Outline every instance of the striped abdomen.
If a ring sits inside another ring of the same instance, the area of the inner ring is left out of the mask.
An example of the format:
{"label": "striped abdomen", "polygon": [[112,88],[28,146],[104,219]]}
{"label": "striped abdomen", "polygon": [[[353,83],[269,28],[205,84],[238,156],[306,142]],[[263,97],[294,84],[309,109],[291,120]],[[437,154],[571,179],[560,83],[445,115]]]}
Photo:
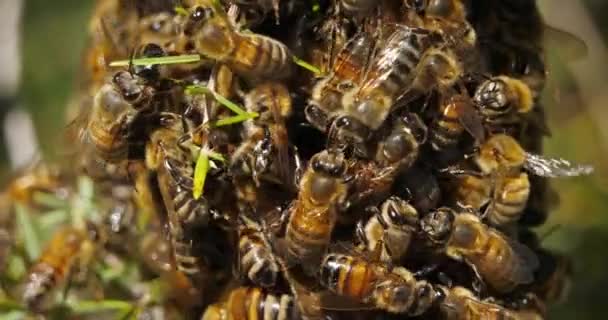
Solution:
{"label": "striped abdomen", "polygon": [[275,79],[289,76],[292,66],[292,55],[289,49],[282,43],[269,37],[251,33],[236,33],[234,37],[234,49],[231,54],[225,61],[237,74],[251,78],[268,78]]}
{"label": "striped abdomen", "polygon": [[279,266],[270,248],[268,243],[261,232],[248,228],[241,231],[239,242],[239,264],[240,272],[248,278],[253,283],[262,287],[271,287],[275,284],[279,270]]}
{"label": "striped abdomen", "polygon": [[356,259],[351,256],[340,254],[332,254],[326,255],[321,265],[319,282],[327,289],[336,294],[349,297],[361,302],[368,302],[371,297],[378,278],[378,273],[374,266],[361,259]]}
{"label": "striped abdomen", "polygon": [[57,287],[66,277],[76,260],[82,244],[86,239],[84,233],[74,228],[66,228],[55,233],[49,245],[42,254],[39,260],[33,265],[28,274],[22,298],[25,304],[32,310],[39,310],[43,301],[53,289]]}
{"label": "striped abdomen", "polygon": [[500,178],[496,185],[492,201],[487,216],[488,221],[495,226],[500,226],[514,222],[518,220],[527,204],[530,193],[530,184],[527,173],[523,172],[513,177],[504,177]]}
{"label": "striped abdomen", "polygon": [[231,291],[227,301],[221,306],[210,306],[203,316],[203,319],[218,319],[212,314],[219,314],[223,315],[219,319],[243,320],[294,320],[299,318],[292,296],[286,294],[278,295],[267,293],[256,287],[239,287]]}
{"label": "striped abdomen", "polygon": [[464,131],[464,128],[460,122],[456,104],[450,103],[444,109],[440,117],[434,125],[434,127],[431,133],[431,145],[435,151],[440,151],[448,147],[454,146],[457,143]]}
{"label": "striped abdomen", "polygon": [[292,212],[287,227],[286,234],[287,250],[288,256],[291,261],[298,261],[314,270],[314,265],[318,265],[322,256],[325,252],[330,241],[336,218],[336,214],[334,210],[329,208],[304,208],[298,203]]}

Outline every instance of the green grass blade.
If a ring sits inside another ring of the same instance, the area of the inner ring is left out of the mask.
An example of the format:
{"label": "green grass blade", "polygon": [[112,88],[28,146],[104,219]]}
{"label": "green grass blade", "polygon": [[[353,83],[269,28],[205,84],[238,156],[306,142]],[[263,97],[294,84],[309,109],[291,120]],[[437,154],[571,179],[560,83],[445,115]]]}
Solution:
{"label": "green grass blade", "polygon": [[322,71],[320,69],[313,65],[295,56],[293,56],[292,61],[297,65],[315,74],[316,75],[321,75],[322,73]]}
{"label": "green grass blade", "polygon": [[34,261],[40,256],[41,250],[41,243],[36,229],[28,211],[23,205],[17,203],[15,206],[16,217],[19,228],[23,237],[25,251],[30,261]]}
{"label": "green grass blade", "polygon": [[224,126],[235,124],[246,121],[246,120],[253,119],[259,116],[259,114],[255,113],[248,113],[244,114],[231,117],[228,117],[217,121],[213,124],[215,127],[219,127]]}
{"label": "green grass blade", "polygon": [[69,216],[67,211],[62,209],[54,210],[46,212],[37,219],[37,221],[41,229],[44,230],[53,229],[59,225],[64,223],[68,221]]}
{"label": "green grass blade", "polygon": [[58,197],[50,193],[37,191],[33,193],[33,199],[35,203],[37,203],[41,204],[46,207],[53,208],[65,208],[67,205],[66,201],[58,198]]}
{"label": "green grass blade", "polygon": [[182,16],[188,16],[189,14],[187,10],[183,7],[179,6],[176,6],[174,9],[175,13]]}
{"label": "green grass blade", "polygon": [[199,199],[202,195],[204,188],[205,183],[207,174],[208,173],[210,164],[208,152],[202,149],[197,160],[194,173],[193,191],[193,195],[194,199]]}
{"label": "green grass blade", "polygon": [[186,55],[172,56],[158,57],[144,58],[140,58],[129,60],[124,60],[114,61],[109,64],[110,67],[123,67],[131,65],[139,66],[144,65],[160,65],[179,64],[183,64],[199,62],[201,59],[200,55]]}
{"label": "green grass blade", "polygon": [[208,151],[208,155],[210,159],[218,161],[224,163],[226,162],[226,159],[222,154],[211,151]]}
{"label": "green grass blade", "polygon": [[105,311],[113,311],[111,310],[122,311],[134,309],[134,305],[128,302],[119,300],[102,300],[100,301],[82,301],[70,302],[69,305],[71,309],[74,313],[80,314],[89,313],[95,313]]}
{"label": "green grass blade", "polygon": [[22,311],[26,310],[24,306],[20,303],[16,301],[12,300],[4,299],[0,299],[0,311],[3,312],[18,311]]}
{"label": "green grass blade", "polygon": [[241,107],[223,96],[208,88],[203,86],[194,85],[186,87],[186,94],[211,94],[217,102],[224,106],[238,115],[246,114],[247,112]]}

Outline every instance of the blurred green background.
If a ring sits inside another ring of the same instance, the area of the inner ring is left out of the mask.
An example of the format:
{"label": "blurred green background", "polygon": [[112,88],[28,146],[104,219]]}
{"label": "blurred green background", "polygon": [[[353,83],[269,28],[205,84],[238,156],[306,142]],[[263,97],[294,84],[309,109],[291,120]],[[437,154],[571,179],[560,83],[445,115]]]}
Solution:
{"label": "blurred green background", "polygon": [[[551,85],[546,93],[552,102],[546,105],[553,134],[546,142],[546,153],[553,156],[560,156],[574,161],[593,164],[596,168],[596,175],[586,178],[564,179],[553,183],[558,189],[561,198],[558,208],[552,215],[546,227],[561,225],[559,229],[544,240],[544,245],[570,254],[575,260],[576,275],[570,298],[567,303],[553,308],[551,319],[600,319],[607,314],[604,299],[608,281],[608,249],[608,220],[605,212],[608,207],[608,161],[604,160],[608,153],[608,115],[605,106],[608,101],[606,42],[608,33],[608,0],[589,0],[580,2],[573,0],[545,0],[539,2],[548,23],[571,32],[584,39],[589,47],[591,55],[585,60],[566,65],[561,61],[554,61],[553,56],[549,51],[551,65],[550,76],[552,83],[566,83],[566,89]],[[41,147],[47,154],[55,151],[65,124],[63,114],[67,100],[75,83],[74,78],[77,74],[81,53],[86,41],[85,36],[92,1],[56,0],[27,0],[23,13],[22,58],[23,65],[21,89],[18,94],[20,106],[30,111],[34,120]],[[571,88],[579,88],[583,94],[576,97]],[[7,173],[7,165],[3,163],[2,172]]]}

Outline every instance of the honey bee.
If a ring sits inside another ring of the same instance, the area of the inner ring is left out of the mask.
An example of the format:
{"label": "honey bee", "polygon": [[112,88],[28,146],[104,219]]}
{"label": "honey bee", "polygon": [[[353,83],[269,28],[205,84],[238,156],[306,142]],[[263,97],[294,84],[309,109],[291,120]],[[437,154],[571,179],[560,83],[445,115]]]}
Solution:
{"label": "honey bee", "polygon": [[530,193],[531,188],[527,173],[523,172],[509,175],[486,176],[466,175],[458,178],[458,182],[456,190],[456,198],[459,204],[463,206],[478,210],[487,205],[482,216],[486,219],[489,224],[496,227],[504,226],[519,220],[527,203]]}
{"label": "honey bee", "polygon": [[85,158],[85,168],[94,170],[96,164],[116,164],[128,159],[129,145],[129,138],[131,127],[140,111],[148,106],[154,94],[154,88],[140,84],[138,77],[126,71],[120,71],[113,76],[111,82],[101,87],[95,96],[90,113],[83,111],[82,116],[87,116],[86,126],[80,133],[80,140],[84,148],[83,153],[89,158]]}
{"label": "honey bee", "polygon": [[271,320],[292,320],[299,319],[298,312],[291,295],[283,294],[277,296],[273,294],[265,292],[261,289],[256,287],[239,287],[230,291],[228,298],[222,302],[208,306],[200,320],[227,320],[231,319],[238,320],[252,320],[256,319]]}
{"label": "honey bee", "polygon": [[538,267],[538,260],[532,251],[525,246],[515,241],[511,241],[508,237],[481,222],[479,217],[470,213],[461,213],[457,214],[451,209],[445,207],[435,210],[421,219],[421,228],[424,234],[434,243],[444,246],[445,254],[453,259],[466,262],[485,283],[498,292],[505,293],[513,291],[519,285],[531,283],[534,279],[533,273]]}
{"label": "honey bee", "polygon": [[291,73],[292,65],[292,55],[289,49],[282,43],[274,39],[254,33],[247,33],[236,30],[230,23],[222,9],[212,4],[200,3],[190,9],[190,15],[185,24],[183,32],[188,38],[192,39],[194,48],[198,53],[208,58],[227,65],[238,75],[251,79],[277,79],[285,77]]}
{"label": "honey bee", "polygon": [[343,178],[346,167],[344,156],[341,152],[324,150],[312,157],[300,183],[300,191],[297,198],[290,209],[290,215],[285,235],[288,262],[295,261],[301,263],[309,274],[314,274],[318,269],[319,263],[329,244],[331,236],[338,214],[338,206],[343,202],[347,192],[345,182]]}
{"label": "honey bee", "polygon": [[193,231],[196,227],[206,225],[210,216],[210,209],[205,199],[194,200],[192,193],[193,183],[192,179],[194,170],[192,164],[190,153],[180,147],[181,139],[184,134],[184,128],[180,117],[173,114],[165,114],[161,120],[161,127],[152,133],[146,152],[147,167],[157,171],[158,185],[167,213],[173,249],[176,261],[177,269],[192,278],[200,276],[200,259],[194,252]]}
{"label": "honey bee", "polygon": [[34,200],[36,192],[52,193],[61,198],[66,198],[68,191],[67,180],[68,176],[66,172],[58,167],[44,162],[40,159],[36,159],[12,177],[5,187],[3,192],[10,202],[14,202],[29,206],[32,205],[37,205]]}
{"label": "honey bee", "polygon": [[332,124],[331,130],[336,132],[330,134],[331,139],[340,141],[344,140],[356,143],[362,143],[368,140],[372,132],[381,127],[390,113],[396,106],[397,102],[407,94],[417,95],[418,90],[425,93],[435,88],[451,86],[461,75],[461,67],[450,50],[446,48],[442,49],[434,48],[434,44],[444,43],[440,36],[425,29],[399,26],[388,39],[383,47],[374,58],[370,69],[361,86],[355,87],[343,96],[342,103],[344,110],[344,115],[338,117]]}
{"label": "honey bee", "polygon": [[442,315],[442,319],[451,320],[468,320],[481,319],[496,320],[501,319],[524,320],[540,320],[544,318],[537,313],[525,311],[519,311],[508,309],[500,305],[487,301],[482,301],[466,288],[457,286],[449,289],[442,288],[445,296],[439,307]]}
{"label": "honey bee", "polygon": [[367,251],[374,252],[380,250],[380,261],[387,262],[397,262],[401,260],[407,252],[410,243],[418,226],[418,213],[416,209],[402,199],[393,196],[386,200],[367,222],[359,222],[356,229],[356,235]]}
{"label": "honey bee", "polygon": [[25,280],[25,284],[22,296],[23,303],[31,310],[37,312],[42,310],[47,299],[52,291],[65,281],[74,266],[78,260],[79,254],[87,241],[87,236],[83,230],[78,229],[71,227],[66,227],[55,232],[52,238],[40,257],[30,269]]}
{"label": "honey bee", "polygon": [[408,113],[396,120],[392,132],[379,143],[374,160],[376,161],[365,161],[361,160],[354,162],[349,169],[354,177],[349,189],[349,196],[344,205],[344,210],[354,207],[364,207],[377,204],[376,199],[385,199],[389,193],[397,176],[411,167],[418,158],[419,146],[426,141],[427,131],[426,126],[419,116],[413,113]]}
{"label": "honey bee", "polygon": [[139,28],[139,43],[144,44],[152,43],[162,48],[167,52],[175,52],[179,50],[179,39],[184,18],[182,15],[174,14],[166,12],[162,12],[144,17],[140,19],[138,24]]}
{"label": "honey bee", "polygon": [[[171,243],[166,239],[160,230],[152,230],[142,237],[139,244],[139,251],[141,254],[141,260],[147,268],[160,276],[160,278],[171,284],[168,295],[174,299],[177,304],[185,308],[201,304],[201,287],[195,287],[188,277],[183,273],[176,269],[172,253]],[[200,286],[200,283],[195,284]]]}
{"label": "honey bee", "polygon": [[295,186],[293,179],[294,174],[292,169],[299,163],[299,159],[291,158],[290,153],[290,145],[287,134],[286,121],[291,114],[292,110],[291,98],[287,89],[284,85],[274,82],[259,84],[245,96],[245,108],[250,112],[258,113],[259,117],[245,122],[245,140],[234,153],[231,161],[233,165],[240,161],[244,161],[257,185],[260,186],[260,179],[264,178],[278,184],[286,186],[292,190]]}
{"label": "honey bee", "polygon": [[427,311],[437,299],[438,295],[433,286],[423,280],[419,281],[415,279],[412,273],[402,267],[397,267],[391,270],[387,269],[383,264],[366,261],[365,259],[342,254],[330,253],[325,256],[322,263],[319,278],[321,285],[337,295],[349,297],[358,302],[369,303],[379,309],[394,313],[402,313],[411,316],[417,316]]}
{"label": "honey bee", "polygon": [[568,160],[560,159],[546,158],[539,155],[526,152],[516,140],[510,136],[503,134],[495,134],[479,147],[479,151],[475,157],[475,162],[483,174],[489,175],[499,173],[519,172],[522,168],[535,175],[543,177],[567,177],[585,175],[593,173],[593,167],[586,165],[579,165],[571,164]]}
{"label": "honey bee", "polygon": [[518,121],[517,117],[529,113],[534,106],[534,98],[531,90],[527,84],[521,80],[506,76],[498,76],[485,81],[476,90],[474,97],[476,106],[486,123],[495,130],[506,124],[512,124]]}
{"label": "honey bee", "polygon": [[329,75],[318,80],[312,88],[311,97],[308,105],[305,110],[306,117],[309,123],[321,131],[326,131],[330,120],[340,112],[342,108],[341,101],[344,93],[362,80],[364,72],[372,53],[373,42],[369,34],[365,33],[359,33],[348,41],[339,51],[328,65],[331,71]]}
{"label": "honey bee", "polygon": [[242,224],[239,228],[239,260],[237,264],[239,273],[245,276],[254,284],[265,288],[269,288],[275,285],[280,269],[279,265],[273,253],[269,242],[260,225],[252,220],[242,215],[240,216]]}
{"label": "honey bee", "polygon": [[485,133],[481,119],[474,108],[472,100],[463,94],[459,94],[451,97],[441,107],[439,118],[434,122],[430,137],[430,143],[433,149],[437,151],[443,151],[457,144],[465,131],[466,131],[479,142],[485,140]]}

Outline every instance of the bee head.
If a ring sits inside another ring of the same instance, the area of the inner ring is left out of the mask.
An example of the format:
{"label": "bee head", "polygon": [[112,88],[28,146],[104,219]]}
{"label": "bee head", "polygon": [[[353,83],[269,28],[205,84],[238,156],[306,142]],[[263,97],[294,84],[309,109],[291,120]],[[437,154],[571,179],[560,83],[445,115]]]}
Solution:
{"label": "bee head", "polygon": [[325,131],[328,125],[329,121],[326,113],[314,102],[310,102],[304,109],[305,116],[307,120],[310,124],[316,128],[321,131]]}
{"label": "bee head", "polygon": [[[159,65],[145,65],[143,66],[135,66],[134,70],[136,75],[142,78],[148,82],[153,82],[157,81],[160,77]],[[148,58],[161,57],[165,56],[165,52],[159,45],[152,43],[148,43],[142,47],[140,52],[142,57]]]}
{"label": "bee head", "polygon": [[420,227],[424,234],[434,243],[443,244],[447,241],[451,233],[453,224],[455,219],[455,212],[451,209],[444,207],[427,214],[420,222]]}
{"label": "bee head", "polygon": [[395,196],[392,196],[382,204],[381,211],[382,215],[387,219],[392,222],[392,224],[402,227],[411,227],[416,228],[419,222],[417,210],[409,204],[404,200]]}
{"label": "bee head", "polygon": [[368,127],[358,120],[352,117],[344,115],[337,118],[333,122],[330,129],[330,138],[338,140],[335,142],[344,142],[363,143],[368,140],[370,135],[370,131]]}

